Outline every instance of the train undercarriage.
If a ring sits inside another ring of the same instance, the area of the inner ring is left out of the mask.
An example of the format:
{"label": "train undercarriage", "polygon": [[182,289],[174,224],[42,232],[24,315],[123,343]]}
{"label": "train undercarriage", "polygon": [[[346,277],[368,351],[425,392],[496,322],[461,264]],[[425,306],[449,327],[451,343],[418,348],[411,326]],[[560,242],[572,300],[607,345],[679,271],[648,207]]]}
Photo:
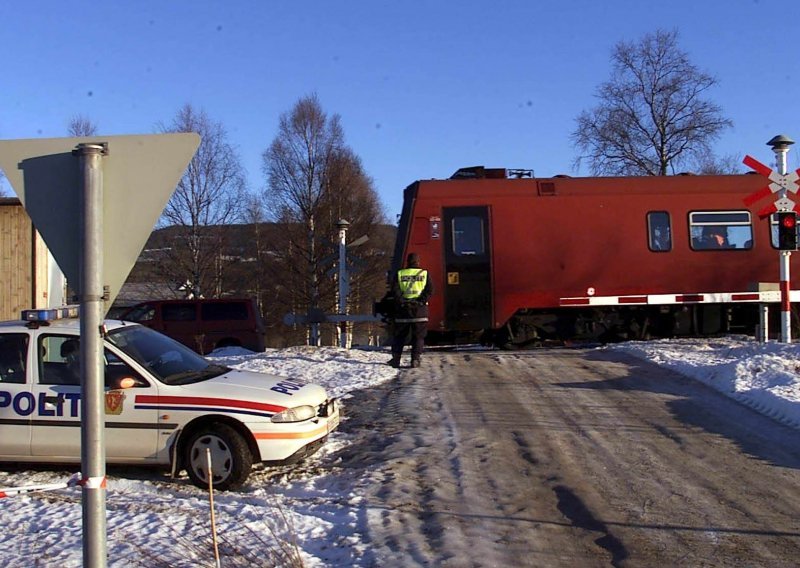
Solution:
{"label": "train undercarriage", "polygon": [[[756,335],[760,321],[759,304],[742,303],[738,304],[713,304],[603,307],[582,309],[570,308],[547,310],[520,309],[502,328],[485,330],[471,334],[462,334],[458,337],[430,332],[427,342],[431,344],[476,341],[484,345],[505,349],[518,349],[587,343],[609,343],[632,340],[646,340],[660,338],[715,336],[725,334]],[[770,304],[768,314],[770,337],[779,337],[780,313],[778,304]],[[799,328],[797,314],[793,307],[792,328]]]}

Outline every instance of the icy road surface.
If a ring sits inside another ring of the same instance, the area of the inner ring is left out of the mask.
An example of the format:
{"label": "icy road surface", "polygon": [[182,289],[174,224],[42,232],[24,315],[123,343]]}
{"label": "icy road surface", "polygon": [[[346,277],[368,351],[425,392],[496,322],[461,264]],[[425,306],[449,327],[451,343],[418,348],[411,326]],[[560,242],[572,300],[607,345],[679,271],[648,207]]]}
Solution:
{"label": "icy road surface", "polygon": [[364,495],[369,547],[361,565],[424,566],[782,566],[795,565],[800,555],[800,446],[798,432],[765,417],[695,381],[623,354],[598,350],[557,350],[520,353],[428,353],[423,368],[404,371],[395,382],[362,392],[350,403],[359,409],[346,428],[370,433],[364,442],[347,446],[340,455],[343,465],[368,470],[379,481]]}

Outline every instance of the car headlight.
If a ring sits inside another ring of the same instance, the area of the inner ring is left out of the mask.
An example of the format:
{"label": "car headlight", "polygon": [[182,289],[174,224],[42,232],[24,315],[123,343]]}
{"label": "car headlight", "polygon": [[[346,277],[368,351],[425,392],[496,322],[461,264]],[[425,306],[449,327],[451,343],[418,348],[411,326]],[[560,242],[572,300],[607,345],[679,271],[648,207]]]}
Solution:
{"label": "car headlight", "polygon": [[283,411],[272,416],[270,421],[277,423],[284,423],[305,421],[316,416],[316,412],[313,406],[308,405],[298,406],[299,407],[288,408]]}

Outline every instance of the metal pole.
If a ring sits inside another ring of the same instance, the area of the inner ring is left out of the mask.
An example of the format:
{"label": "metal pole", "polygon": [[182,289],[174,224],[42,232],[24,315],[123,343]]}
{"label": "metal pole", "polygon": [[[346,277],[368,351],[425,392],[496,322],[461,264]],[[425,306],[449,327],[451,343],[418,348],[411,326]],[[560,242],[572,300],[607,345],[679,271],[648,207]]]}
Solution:
{"label": "metal pole", "polygon": [[[318,267],[316,256],[315,237],[315,219],[313,215],[309,219],[308,235],[310,255],[309,256],[309,271],[311,283],[311,300],[308,313],[316,312],[319,307],[319,287],[317,273],[316,271]],[[310,324],[309,333],[309,345],[316,347],[320,347],[320,336],[319,323],[315,321]]]}
{"label": "metal pole", "polygon": [[792,343],[791,328],[790,277],[790,261],[791,251],[780,251],[780,281],[781,315],[781,343]]}
{"label": "metal pole", "polygon": [[[790,273],[790,251],[779,251],[780,275],[781,315],[781,342],[788,343],[792,342],[791,334]],[[789,146],[795,142],[783,135],[779,135],[772,138],[767,144],[772,147],[776,157],[776,164],[780,175],[785,176],[787,169],[786,157]],[[778,203],[785,202],[786,196],[786,189],[780,189]],[[789,210],[782,205],[780,210],[785,211]]]}
{"label": "metal pole", "polygon": [[758,338],[759,342],[765,343],[769,341],[769,309],[768,304],[764,303],[759,306],[760,319],[759,328],[759,336]]}
{"label": "metal pole", "polygon": [[[339,244],[338,299],[338,311],[339,315],[346,315],[347,307],[347,297],[348,293],[347,288],[346,247],[346,235],[349,224],[348,220],[340,219],[337,224],[339,231]],[[344,348],[348,348],[347,333],[347,322],[343,320],[339,323],[340,347]]]}
{"label": "metal pole", "polygon": [[82,175],[82,200],[80,278],[79,286],[80,306],[81,366],[81,439],[83,538],[83,566],[93,568],[104,568],[107,562],[106,521],[106,480],[105,476],[104,405],[101,327],[103,323],[103,186],[102,157],[106,152],[105,144],[79,144],[74,153],[79,156]]}

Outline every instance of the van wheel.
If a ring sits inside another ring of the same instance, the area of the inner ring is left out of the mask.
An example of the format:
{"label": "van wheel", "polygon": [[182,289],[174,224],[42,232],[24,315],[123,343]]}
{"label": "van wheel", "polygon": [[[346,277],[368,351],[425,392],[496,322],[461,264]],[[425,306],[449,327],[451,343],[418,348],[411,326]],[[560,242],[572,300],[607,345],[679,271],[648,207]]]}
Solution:
{"label": "van wheel", "polygon": [[190,436],[185,445],[185,464],[187,472],[193,484],[204,489],[208,488],[209,480],[207,450],[211,453],[211,470],[213,486],[218,490],[235,490],[242,486],[250,474],[253,458],[246,441],[234,428],[225,424],[215,423],[202,428]]}
{"label": "van wheel", "polygon": [[232,338],[227,338],[221,340],[216,344],[215,349],[219,348],[230,347],[240,347],[242,343],[237,340]]}

